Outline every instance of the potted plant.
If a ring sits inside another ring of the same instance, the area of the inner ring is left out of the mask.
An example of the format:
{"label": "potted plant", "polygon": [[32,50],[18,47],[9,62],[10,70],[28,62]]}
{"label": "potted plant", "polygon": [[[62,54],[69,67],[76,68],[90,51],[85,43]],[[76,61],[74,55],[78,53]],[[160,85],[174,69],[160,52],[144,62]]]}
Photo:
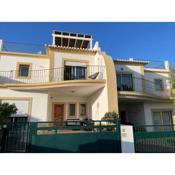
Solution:
{"label": "potted plant", "polygon": [[[119,120],[119,116],[114,110],[113,112],[109,112],[105,113],[104,117],[101,119],[107,122],[104,122],[108,125],[112,125],[116,123],[117,120]],[[111,128],[107,128],[107,131],[111,131],[115,129],[112,127]]]}
{"label": "potted plant", "polygon": [[104,118],[103,116],[102,120],[110,120],[112,121],[110,122],[115,121],[119,119],[119,115],[114,111],[113,112],[109,112],[105,113]]}

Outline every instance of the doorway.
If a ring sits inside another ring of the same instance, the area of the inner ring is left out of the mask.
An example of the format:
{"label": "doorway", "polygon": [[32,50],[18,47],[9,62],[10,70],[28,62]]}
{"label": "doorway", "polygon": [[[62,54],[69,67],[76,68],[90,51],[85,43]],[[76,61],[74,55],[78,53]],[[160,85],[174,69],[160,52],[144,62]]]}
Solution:
{"label": "doorway", "polygon": [[121,124],[127,124],[128,123],[126,111],[125,110],[121,110],[120,109],[119,114],[121,120]]}
{"label": "doorway", "polygon": [[64,119],[64,104],[53,104],[53,121],[58,122],[62,122]]}

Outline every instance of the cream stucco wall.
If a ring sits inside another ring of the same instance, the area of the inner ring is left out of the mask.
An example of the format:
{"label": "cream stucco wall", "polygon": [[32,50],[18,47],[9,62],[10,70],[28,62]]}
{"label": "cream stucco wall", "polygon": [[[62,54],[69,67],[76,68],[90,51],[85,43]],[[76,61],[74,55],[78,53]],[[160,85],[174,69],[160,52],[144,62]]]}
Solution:
{"label": "cream stucco wall", "polygon": [[[57,76],[58,74],[61,75],[63,73],[63,69],[62,71],[64,65],[63,61],[65,60],[72,61],[81,62],[85,62],[88,66],[89,75],[88,76],[93,74],[97,72],[99,72],[99,74],[97,78],[95,79],[105,79],[105,66],[103,57],[97,54],[92,54],[74,53],[64,52],[58,51],[60,52],[54,52],[51,65],[52,68],[57,68],[55,69]],[[60,75],[59,77],[60,79],[58,80],[61,80],[61,77]]]}
{"label": "cream stucco wall", "polygon": [[[170,80],[169,73],[153,72],[145,72],[144,74],[144,78],[149,81],[145,81],[145,87],[148,87],[148,88],[145,88],[145,90],[150,91],[152,91],[153,94],[160,96],[166,97],[170,97],[171,95],[170,91],[171,87],[170,84]],[[155,84],[150,85],[150,81],[154,83],[154,79],[162,79],[163,81],[163,91],[156,91],[154,85]],[[150,86],[152,87],[150,88],[149,88]]]}
{"label": "cream stucco wall", "polygon": [[16,63],[19,62],[23,62],[32,63],[32,68],[33,70],[48,69],[49,67],[49,59],[35,58],[31,57],[19,56],[14,56],[0,55],[0,70],[3,71],[7,71],[16,70]]}
{"label": "cream stucco wall", "polygon": [[[17,70],[17,64],[20,63],[30,63],[32,68],[30,69],[34,70],[38,70],[49,69],[50,60],[45,58],[33,57],[23,56],[18,56],[4,55],[0,55],[0,70],[1,80],[2,82],[2,77],[5,84],[6,83],[10,82],[12,83],[25,82],[29,83],[38,82],[40,78],[40,81],[48,81],[49,79],[49,71],[32,71],[31,75],[31,79],[22,79],[16,78],[16,74],[15,70]],[[14,71],[10,74],[11,73],[5,73],[2,71]],[[11,81],[9,78],[10,75]]]}
{"label": "cream stucco wall", "polygon": [[99,90],[91,96],[90,96],[88,100],[89,104],[90,107],[91,105],[91,111],[92,119],[97,120],[101,120],[103,116],[104,116],[107,111],[108,113],[108,100],[107,91],[107,87],[105,86],[104,88]]}
{"label": "cream stucco wall", "polygon": [[[52,120],[52,103],[65,103],[66,112],[65,119],[68,117],[67,111],[69,103],[77,103],[75,104],[83,103],[87,103],[87,117],[95,119],[101,119],[108,110],[108,100],[107,84],[104,84],[105,87],[92,94],[89,96],[74,96],[74,97],[63,95],[61,96],[57,94],[53,94],[49,92],[40,90],[34,91],[29,90],[27,91],[18,91],[6,89],[0,89],[0,98],[6,99],[12,99],[8,102],[14,103],[13,102],[17,105],[17,101],[14,100],[14,98],[19,98],[23,97],[32,99],[31,112],[31,121],[45,121]],[[1,71],[6,71],[17,70],[17,62],[24,63],[32,63],[32,70],[40,70],[52,68],[62,67],[62,60],[65,59],[74,60],[87,61],[89,65],[103,66],[103,79],[106,79],[106,74],[104,58],[101,54],[89,54],[62,52],[53,51],[54,56],[49,59],[36,58],[32,58],[23,56],[15,56],[7,55],[9,56],[0,55],[0,67]],[[23,108],[30,108],[30,105],[24,106],[25,102],[22,104],[22,100],[18,100],[18,104],[21,111],[27,111]],[[14,78],[13,76],[13,80],[18,80],[12,83],[18,83],[18,81],[27,83],[31,83],[30,81],[25,82],[23,79],[19,80]],[[49,79],[49,75],[44,75],[45,79]],[[31,76],[32,82],[36,82],[33,76]],[[79,110],[77,104],[77,111]],[[100,73],[98,77],[101,77]],[[51,58],[53,60],[50,62]],[[19,103],[21,104],[20,107]],[[38,81],[38,76],[37,79]]]}
{"label": "cream stucco wall", "polygon": [[[42,91],[38,92],[26,91],[28,92],[22,91],[17,91],[5,89],[0,89],[0,99],[4,99],[3,100],[12,98],[11,102],[17,103],[16,102],[15,98],[31,98],[32,102],[31,109],[31,121],[47,121],[47,112],[48,96],[47,92]],[[23,101],[22,99],[21,101]]]}
{"label": "cream stucco wall", "polygon": [[7,103],[11,104],[15,103],[15,104],[17,108],[18,109],[16,114],[14,114],[20,116],[24,116],[28,115],[30,106],[30,102],[27,100],[21,100],[23,99],[19,100],[14,100],[16,99],[10,100],[6,99],[2,99],[1,102],[3,103]]}
{"label": "cream stucco wall", "polygon": [[79,104],[82,103],[84,104],[85,102],[87,109],[86,107],[87,113],[86,117],[91,117],[90,111],[90,107],[88,103],[88,98],[86,97],[80,96],[82,97],[78,96],[69,96],[62,94],[64,95],[58,95],[54,93],[54,94],[51,92],[49,92],[48,109],[48,119],[49,121],[53,120],[53,104],[56,103],[64,104],[64,119],[67,120],[65,119],[69,118],[68,111],[68,107],[70,103],[72,104],[76,104],[76,116],[74,117],[79,118]]}
{"label": "cream stucco wall", "polygon": [[79,117],[82,118],[79,115],[79,104],[81,103],[85,103],[87,108],[86,107],[87,111],[86,117],[91,118],[95,120],[100,120],[108,110],[108,102],[106,92],[107,94],[107,89],[108,88],[104,87],[95,92],[89,96],[75,96],[67,95],[61,94],[63,95],[58,95],[55,93],[49,92],[48,111],[48,120],[52,120],[53,118],[53,104],[55,103],[59,103],[64,104],[64,109],[65,107],[64,114],[64,119],[66,119],[69,117],[68,112],[68,105],[71,103],[75,103],[77,108],[77,113],[76,117],[79,118]]}
{"label": "cream stucco wall", "polygon": [[[55,102],[60,102],[65,103],[66,110],[67,112],[67,107],[69,102],[77,102],[75,103],[86,102],[87,104],[87,115],[93,119],[101,119],[108,110],[108,100],[107,85],[106,83],[104,88],[99,90],[90,96],[88,97],[74,97],[62,96],[64,97],[59,96],[55,97],[55,95],[53,98],[49,99],[49,110],[48,114],[51,118],[52,112],[52,103]],[[59,51],[61,52],[54,52],[53,57],[54,60],[51,65],[55,68],[58,68],[63,66],[63,60],[66,60],[85,61],[91,66],[91,65],[94,66],[95,65],[104,67],[102,69],[103,79],[106,79],[106,72],[104,58],[101,54],[89,54],[63,52]],[[66,111],[66,115],[65,119],[67,117],[67,113]],[[100,73],[98,77],[101,77]],[[50,96],[52,96],[51,93]]]}
{"label": "cream stucco wall", "polygon": [[92,55],[83,54],[71,53],[59,52],[55,52],[54,57],[54,68],[61,67],[62,67],[62,59],[69,59],[76,60],[89,61],[90,66],[91,65],[94,65],[95,61],[94,63],[94,56]]}

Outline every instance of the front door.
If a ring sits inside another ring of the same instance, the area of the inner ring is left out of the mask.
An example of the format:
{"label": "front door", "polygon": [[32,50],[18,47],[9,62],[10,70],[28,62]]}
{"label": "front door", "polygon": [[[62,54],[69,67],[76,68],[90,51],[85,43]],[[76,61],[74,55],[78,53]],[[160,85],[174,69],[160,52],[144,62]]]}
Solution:
{"label": "front door", "polygon": [[64,104],[54,104],[54,110],[53,108],[54,112],[53,110],[54,114],[54,121],[61,122],[64,120]]}
{"label": "front door", "polygon": [[123,111],[119,111],[119,115],[121,120],[121,124],[127,124],[128,120],[127,122],[127,118],[126,111],[122,110]]}

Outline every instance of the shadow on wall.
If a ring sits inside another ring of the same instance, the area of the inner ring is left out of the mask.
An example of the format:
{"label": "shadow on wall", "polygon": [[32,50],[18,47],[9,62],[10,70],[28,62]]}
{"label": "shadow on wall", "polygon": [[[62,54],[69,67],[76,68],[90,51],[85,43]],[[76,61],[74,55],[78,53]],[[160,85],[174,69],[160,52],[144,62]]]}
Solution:
{"label": "shadow on wall", "polygon": [[23,82],[16,80],[8,78],[4,76],[0,76],[0,84],[8,83],[15,84],[25,84],[27,83]]}
{"label": "shadow on wall", "polygon": [[[104,117],[99,115],[101,114],[98,113],[100,113],[99,109],[100,111],[99,107],[100,109],[100,104],[101,103],[97,102],[93,108],[93,104],[97,101],[98,101],[98,97],[99,98],[104,89],[104,87],[100,89],[93,93],[93,95],[91,95],[88,99],[89,104],[90,102],[91,109],[90,107],[90,112],[91,116],[100,117]],[[92,113],[92,108],[94,112],[94,114],[92,114]],[[100,102],[102,102],[101,99]]]}
{"label": "shadow on wall", "polygon": [[32,116],[31,117],[29,122],[40,122],[42,120],[37,119],[40,117],[37,118]]}

